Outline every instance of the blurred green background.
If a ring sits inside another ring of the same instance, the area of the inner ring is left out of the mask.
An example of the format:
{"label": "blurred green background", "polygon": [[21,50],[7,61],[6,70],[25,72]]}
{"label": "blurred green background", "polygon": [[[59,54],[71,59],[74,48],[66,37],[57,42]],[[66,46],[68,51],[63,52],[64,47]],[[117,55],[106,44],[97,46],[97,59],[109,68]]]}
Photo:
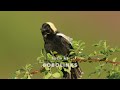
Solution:
{"label": "blurred green background", "polygon": [[[97,42],[100,40],[107,40],[108,43],[112,46],[120,46],[120,38],[119,40],[120,34],[120,12],[110,11],[111,12],[105,11],[0,11],[0,78],[11,78],[16,70],[24,66],[28,63],[32,63],[36,62],[36,58],[40,55],[40,51],[43,47],[43,41],[40,30],[42,23],[49,21],[54,23],[58,29],[58,30],[67,35],[71,37],[75,40],[82,40],[86,42],[86,46],[87,52],[91,52],[91,46],[92,44]],[[94,63],[90,64],[81,63],[81,67],[86,75],[82,76],[85,78],[88,76],[86,76],[89,72],[94,71]]]}

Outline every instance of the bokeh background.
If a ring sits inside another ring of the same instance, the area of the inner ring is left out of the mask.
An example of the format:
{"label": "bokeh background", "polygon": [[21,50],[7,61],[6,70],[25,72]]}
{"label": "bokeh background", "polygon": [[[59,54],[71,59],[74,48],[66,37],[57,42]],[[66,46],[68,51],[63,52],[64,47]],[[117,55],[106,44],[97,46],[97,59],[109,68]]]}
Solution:
{"label": "bokeh background", "polygon": [[[53,22],[55,24],[59,31],[71,37],[75,40],[81,40],[86,42],[86,46],[87,52],[91,52],[91,46],[92,44],[97,42],[100,40],[107,40],[108,44],[112,46],[120,46],[120,12],[110,11],[111,12],[105,11],[0,11],[0,78],[11,78],[16,70],[24,66],[28,63],[32,63],[36,62],[37,57],[40,55],[40,51],[43,47],[43,41],[40,30],[42,23],[49,21]],[[90,64],[81,63],[81,67],[85,74],[82,78],[87,78],[87,74],[92,71],[94,71],[94,67],[95,65],[94,63]],[[120,57],[119,54],[118,57]],[[40,76],[36,77],[39,78],[39,77]]]}

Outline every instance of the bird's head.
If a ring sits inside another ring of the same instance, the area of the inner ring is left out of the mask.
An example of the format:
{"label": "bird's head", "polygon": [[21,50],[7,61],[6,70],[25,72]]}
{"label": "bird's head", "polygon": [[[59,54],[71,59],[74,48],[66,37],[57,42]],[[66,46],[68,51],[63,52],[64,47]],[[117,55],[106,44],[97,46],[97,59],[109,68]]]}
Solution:
{"label": "bird's head", "polygon": [[41,29],[40,29],[43,35],[46,36],[49,34],[54,34],[58,31],[57,30],[55,26],[52,22],[45,22],[44,24],[43,22]]}

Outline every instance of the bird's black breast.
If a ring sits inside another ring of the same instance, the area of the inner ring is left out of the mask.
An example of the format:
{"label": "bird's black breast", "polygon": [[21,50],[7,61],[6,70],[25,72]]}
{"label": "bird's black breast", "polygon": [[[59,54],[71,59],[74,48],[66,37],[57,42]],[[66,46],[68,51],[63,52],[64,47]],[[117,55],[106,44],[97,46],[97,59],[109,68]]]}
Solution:
{"label": "bird's black breast", "polygon": [[66,56],[69,54],[71,48],[72,49],[73,49],[71,44],[65,39],[64,38],[64,37],[56,35],[51,35],[53,36],[49,35],[48,35],[46,39],[44,39],[45,43],[44,46],[47,53],[50,53],[50,51],[56,51],[58,54]]}

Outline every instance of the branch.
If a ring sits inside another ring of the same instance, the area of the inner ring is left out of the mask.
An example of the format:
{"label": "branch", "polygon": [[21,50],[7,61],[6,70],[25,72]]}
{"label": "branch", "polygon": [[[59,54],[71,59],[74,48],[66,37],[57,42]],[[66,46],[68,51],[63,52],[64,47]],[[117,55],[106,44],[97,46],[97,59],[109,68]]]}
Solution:
{"label": "branch", "polygon": [[[115,62],[110,60],[100,59],[99,58],[95,59],[90,58],[88,59],[84,59],[76,58],[71,60],[74,62],[77,61],[81,63],[82,62],[104,62],[116,65],[120,65],[120,62]],[[38,70],[36,70],[30,73],[31,74],[33,75],[39,73],[37,72],[42,73],[40,72],[46,68],[42,67]]]}
{"label": "branch", "polygon": [[38,70],[36,70],[30,73],[31,74],[33,75],[39,73],[37,72],[42,73],[40,72],[46,68],[42,67]]}
{"label": "branch", "polygon": [[115,65],[119,65],[120,63],[120,62],[116,62],[109,60],[101,59],[97,58],[99,59],[90,59],[92,58],[88,59],[84,59],[76,58],[74,59],[73,60],[73,61],[84,62],[103,62],[110,63]]}

